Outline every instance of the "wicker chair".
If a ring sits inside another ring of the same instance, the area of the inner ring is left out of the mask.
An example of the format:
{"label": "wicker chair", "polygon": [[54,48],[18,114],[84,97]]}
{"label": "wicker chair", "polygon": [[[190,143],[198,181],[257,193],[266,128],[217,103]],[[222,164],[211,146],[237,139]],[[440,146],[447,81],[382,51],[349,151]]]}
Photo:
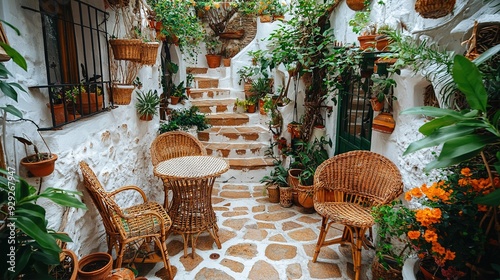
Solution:
{"label": "wicker chair", "polygon": [[[151,145],[150,150],[153,167],[155,167],[161,162],[173,158],[185,156],[203,155],[207,155],[205,147],[197,138],[186,132],[180,131],[172,131],[161,134],[155,138]],[[168,185],[165,179],[163,181],[165,192],[164,208],[168,210],[170,206],[168,198]]]}
{"label": "wicker chair", "polygon": [[[356,280],[360,278],[361,258],[361,251],[363,246],[370,243],[365,236],[366,230],[370,230],[375,221],[371,215],[371,207],[389,203],[402,193],[402,179],[398,168],[388,159],[378,154],[368,151],[353,151],[335,156],[322,163],[316,170],[314,180],[315,185],[314,208],[322,217],[322,224],[312,262],[316,261],[321,248],[328,245],[349,243],[351,246]],[[325,240],[328,231],[333,223],[344,225],[344,230],[341,237]]]}
{"label": "wicker chair", "polygon": [[[152,240],[161,252],[161,259],[152,257],[152,255],[130,259],[131,261],[152,262],[162,261],[171,278],[173,278],[166,245],[166,237],[171,225],[171,219],[161,205],[155,202],[148,201],[143,191],[139,188],[135,186],[125,186],[110,192],[105,191],[95,174],[86,162],[82,161],[80,164],[85,186],[101,216],[105,228],[108,247],[108,253],[111,253],[114,246],[117,257],[115,263],[115,267],[119,268],[124,260],[125,249],[130,245],[136,245],[142,249]],[[135,191],[140,194],[144,202],[124,209],[120,208],[114,200],[114,196],[123,191]]]}

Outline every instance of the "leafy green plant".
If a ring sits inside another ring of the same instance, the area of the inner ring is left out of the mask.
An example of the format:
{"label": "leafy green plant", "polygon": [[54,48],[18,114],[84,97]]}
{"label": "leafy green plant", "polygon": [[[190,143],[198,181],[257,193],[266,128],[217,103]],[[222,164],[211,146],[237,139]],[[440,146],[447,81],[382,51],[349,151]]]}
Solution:
{"label": "leafy green plant", "polygon": [[373,74],[370,80],[374,83],[371,86],[371,92],[372,96],[377,98],[379,102],[382,102],[389,97],[391,99],[395,101],[396,97],[392,95],[391,87],[396,87],[397,85],[395,80],[384,75],[385,76],[380,76],[377,74]]}
{"label": "leafy green plant", "polygon": [[184,81],[183,81],[177,85],[173,84],[172,83],[171,96],[173,96],[178,97],[182,99],[183,98],[187,98],[186,94],[185,96],[186,90],[186,89],[184,86]]}
{"label": "leafy green plant", "polygon": [[353,17],[349,20],[348,25],[351,26],[352,30],[354,33],[364,35],[375,34],[375,29],[371,22],[370,17],[370,13],[371,13],[370,9],[366,9],[362,11],[356,11]]}
{"label": "leafy green plant", "polygon": [[145,117],[154,116],[158,114],[158,109],[161,101],[159,96],[158,95],[157,90],[154,90],[154,91],[150,89],[150,90],[146,92],[142,91],[139,91],[137,95],[137,101],[135,105],[136,110],[139,115]]}
{"label": "leafy green plant", "polygon": [[265,175],[264,177],[260,179],[259,183],[265,183],[266,185],[270,185],[274,184],[279,186],[282,187],[287,187],[289,186],[287,180],[288,173],[287,169],[283,166],[281,161],[277,160],[273,160],[274,167],[273,171],[272,169],[269,175]]}
{"label": "leafy green plant", "polygon": [[197,131],[201,131],[209,128],[209,124],[207,124],[205,114],[199,113],[199,108],[195,106],[190,107],[192,108],[186,109],[172,110],[169,122],[160,124],[159,131],[160,134],[165,132],[177,130],[187,130],[195,126],[197,127]]}
{"label": "leafy green plant", "polygon": [[250,91],[261,98],[266,96],[268,94],[272,93],[271,82],[269,79],[262,77],[255,80],[253,81],[251,87]]}
{"label": "leafy green plant", "polygon": [[291,163],[291,168],[299,168],[303,170],[299,175],[299,183],[305,186],[309,186],[313,184],[314,174],[318,166],[322,163],[329,158],[328,154],[325,147],[327,145],[332,147],[332,143],[331,139],[326,140],[323,136],[320,140],[316,139],[311,143],[300,140],[293,144],[293,150],[291,154],[294,160],[292,164]]}
{"label": "leafy green plant", "polygon": [[206,34],[204,38],[204,42],[206,47],[207,54],[211,54],[216,55],[221,53],[222,42],[220,41],[218,37],[213,34]]}
{"label": "leafy green plant", "polygon": [[61,249],[56,242],[56,238],[69,243],[73,241],[64,234],[58,234],[54,231],[47,228],[46,213],[44,208],[36,203],[40,199],[48,199],[57,204],[63,206],[87,209],[85,205],[77,197],[83,195],[79,192],[71,191],[54,188],[47,188],[38,194],[36,189],[10,170],[0,169],[0,210],[0,216],[4,222],[0,227],[0,247],[2,252],[0,260],[5,268],[1,273],[1,279],[18,279],[18,275],[24,275],[23,279],[33,279],[48,278],[49,265],[60,264],[59,255]]}
{"label": "leafy green plant", "polygon": [[240,86],[242,82],[247,83],[251,83],[257,76],[259,72],[258,73],[258,68],[254,65],[250,65],[252,66],[244,66],[238,69],[237,74],[239,75],[239,79],[238,83]]}
{"label": "leafy green plant", "polygon": [[[409,241],[406,234],[409,225],[408,222],[408,217],[412,217],[412,213],[411,210],[403,206],[401,200],[396,200],[389,204],[373,207],[371,212],[376,224],[376,229],[375,250],[378,261],[386,270],[393,268],[401,271],[404,262],[411,252],[411,247],[409,247]],[[395,246],[395,242],[397,244],[404,245],[401,247]]]}

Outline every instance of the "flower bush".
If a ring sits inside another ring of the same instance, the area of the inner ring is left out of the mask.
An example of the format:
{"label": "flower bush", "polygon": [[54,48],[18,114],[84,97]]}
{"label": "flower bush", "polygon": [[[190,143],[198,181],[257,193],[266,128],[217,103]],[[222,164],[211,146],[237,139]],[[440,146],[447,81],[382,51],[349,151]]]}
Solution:
{"label": "flower bush", "polygon": [[495,188],[500,186],[500,179],[495,176],[493,184],[489,177],[483,172],[466,167],[461,169],[451,170],[443,179],[429,185],[425,184],[409,191],[405,195],[406,200],[413,203],[419,203],[424,207],[410,212],[407,235],[411,244],[421,259],[433,259],[434,267],[432,273],[441,273],[446,279],[457,279],[466,275],[472,265],[476,264],[479,258],[484,252],[486,236],[482,226],[482,219],[488,209],[486,206],[474,203],[474,199],[492,192]]}

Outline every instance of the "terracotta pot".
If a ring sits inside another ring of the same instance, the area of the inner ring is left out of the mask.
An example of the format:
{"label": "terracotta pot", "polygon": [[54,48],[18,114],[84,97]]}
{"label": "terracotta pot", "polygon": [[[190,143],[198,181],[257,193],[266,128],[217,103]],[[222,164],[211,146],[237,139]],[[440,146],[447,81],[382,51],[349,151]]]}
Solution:
{"label": "terracotta pot", "polygon": [[151,121],[153,119],[153,115],[142,115],[138,117],[140,118],[139,119],[143,121]]}
{"label": "terracotta pot", "polygon": [[302,169],[294,168],[292,168],[288,170],[288,174],[287,181],[289,186],[294,189],[298,187],[299,183],[299,175],[302,171]]}
{"label": "terracotta pot", "polygon": [[255,113],[256,109],[256,105],[254,104],[252,105],[247,105],[246,111],[248,112],[246,113]]}
{"label": "terracotta pot", "polygon": [[365,0],[346,0],[346,3],[348,7],[352,10],[356,11],[360,11],[364,9],[365,7]]}
{"label": "terracotta pot", "polygon": [[283,21],[285,17],[283,16],[285,15],[274,15],[273,18],[274,21],[281,20],[279,21]]}
{"label": "terracotta pot", "polygon": [[[53,112],[55,120],[55,125],[56,125],[75,120],[75,116],[71,113],[64,109],[64,104],[53,104]],[[79,114],[75,114],[77,119],[79,116]],[[47,104],[47,107],[50,108],[50,104]]]}
{"label": "terracotta pot", "polygon": [[379,132],[390,134],[394,131],[395,127],[395,121],[392,114],[386,112],[382,112],[373,119],[372,125],[372,129]]}
{"label": "terracotta pot", "polygon": [[377,111],[375,112],[381,111],[384,107],[384,101],[379,101],[377,97],[374,97],[370,99],[370,101],[373,111]]}
{"label": "terracotta pot", "polygon": [[209,68],[215,68],[220,67],[221,63],[222,57],[221,55],[207,54],[206,57],[207,63]]}
{"label": "terracotta pot", "polygon": [[260,18],[260,22],[262,23],[266,23],[271,22],[271,15],[260,15],[259,18]]}
{"label": "terracotta pot", "polygon": [[300,182],[297,188],[298,200],[298,201],[301,206],[305,208],[312,208],[314,207],[313,200],[314,189],[314,185],[307,186],[301,185]]}
{"label": "terracotta pot", "polygon": [[79,266],[78,273],[79,279],[84,280],[102,280],[106,278],[111,275],[113,260],[111,255],[103,252],[89,254],[82,258],[79,262]]}
{"label": "terracotta pot", "polygon": [[278,145],[278,149],[281,150],[286,147],[287,147],[287,139],[283,137],[281,137],[281,138],[277,140]]}
{"label": "terracotta pot", "polygon": [[376,44],[376,40],[375,39],[376,35],[366,35],[364,36],[358,36],[358,40],[360,44],[360,48],[361,50],[365,50],[369,48],[375,48]]}
{"label": "terracotta pot", "polygon": [[224,67],[230,67],[231,65],[231,58],[223,58],[222,60]]}
{"label": "terracotta pot", "polygon": [[279,188],[277,185],[273,184],[274,185],[269,185],[267,186],[268,198],[269,196],[269,201],[273,203],[277,203],[280,202],[280,193]]}
{"label": "terracotta pot", "polygon": [[423,275],[425,280],[441,280],[444,279],[436,276],[435,276],[423,266],[422,265],[422,261],[419,266],[419,268]]}
{"label": "terracotta pot", "polygon": [[[34,162],[36,155],[32,155],[22,158],[20,164],[23,166],[35,177],[42,177],[50,175],[54,171],[55,167],[55,162],[58,158],[57,154],[52,153],[50,159],[42,160],[43,161]],[[48,157],[48,153],[43,153],[41,154],[47,157]]]}
{"label": "terracotta pot", "polygon": [[134,280],[136,279],[133,271],[127,268],[116,268],[111,271],[112,274],[109,280],[115,279],[120,280]]}
{"label": "terracotta pot", "polygon": [[180,99],[180,97],[174,96],[170,96],[171,104],[173,105],[177,105]]}
{"label": "terracotta pot", "polygon": [[76,99],[76,109],[82,113],[80,114],[86,115],[102,110],[103,101],[104,101],[103,95],[98,95],[97,98],[97,104],[96,101],[96,95],[97,94],[93,93],[82,92],[81,95],[81,101],[79,96]]}
{"label": "terracotta pot", "polygon": [[380,51],[386,51],[388,48],[389,43],[389,39],[387,38],[383,38],[381,39],[377,39],[376,42],[376,49]]}
{"label": "terracotta pot", "polygon": [[265,103],[264,99],[260,98],[262,99],[259,99],[259,111],[261,115],[266,115],[266,112],[264,108],[264,103]]}

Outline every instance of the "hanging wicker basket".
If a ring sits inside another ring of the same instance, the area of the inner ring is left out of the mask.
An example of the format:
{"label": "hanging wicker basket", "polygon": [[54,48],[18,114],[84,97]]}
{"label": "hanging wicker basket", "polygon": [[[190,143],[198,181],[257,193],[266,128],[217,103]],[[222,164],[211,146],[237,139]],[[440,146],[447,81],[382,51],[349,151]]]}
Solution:
{"label": "hanging wicker basket", "polygon": [[159,42],[143,42],[141,48],[141,58],[140,63],[144,65],[154,65],[156,62],[159,45],[160,45]]}
{"label": "hanging wicker basket", "polygon": [[424,18],[434,18],[432,19],[440,18],[452,13],[456,0],[416,0],[415,5],[415,10],[418,14]]}
{"label": "hanging wicker basket", "polygon": [[113,100],[114,104],[121,105],[126,105],[130,104],[132,98],[132,94],[135,88],[133,85],[122,85],[114,84],[112,88]]}
{"label": "hanging wicker basket", "polygon": [[109,43],[112,49],[114,59],[119,60],[141,61],[141,53],[142,41],[139,39],[109,39]]}

